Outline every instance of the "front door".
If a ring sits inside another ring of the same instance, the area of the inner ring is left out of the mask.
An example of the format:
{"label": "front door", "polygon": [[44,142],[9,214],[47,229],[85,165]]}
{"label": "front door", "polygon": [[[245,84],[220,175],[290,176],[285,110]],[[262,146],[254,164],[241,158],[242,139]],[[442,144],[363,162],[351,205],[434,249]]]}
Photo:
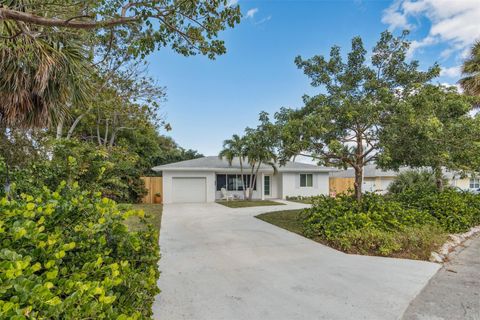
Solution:
{"label": "front door", "polygon": [[269,175],[265,176],[264,177],[264,195],[266,196],[270,196],[271,194],[271,176],[267,176]]}

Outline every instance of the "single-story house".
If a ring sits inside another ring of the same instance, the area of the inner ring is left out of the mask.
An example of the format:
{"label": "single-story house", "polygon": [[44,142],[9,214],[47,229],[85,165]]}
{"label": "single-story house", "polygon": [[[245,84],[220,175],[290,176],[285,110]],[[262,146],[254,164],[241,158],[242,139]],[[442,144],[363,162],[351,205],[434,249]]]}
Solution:
{"label": "single-story house", "polygon": [[[383,170],[379,168],[374,164],[371,164],[364,167],[364,173],[363,192],[376,192],[382,194],[386,193],[390,184],[392,183],[398,174],[412,169],[408,167],[401,167],[398,171],[388,170]],[[449,185],[464,190],[475,190],[480,188],[480,182],[479,177],[472,176],[468,177],[463,176],[462,174],[446,170],[444,170],[444,176],[448,181]],[[349,169],[330,173],[332,178],[349,178],[354,179],[355,175],[353,167]]]}
{"label": "single-story house", "polygon": [[[176,203],[213,202],[222,198],[222,187],[228,194],[239,198],[243,198],[243,188],[252,179],[250,166],[244,164],[244,181],[242,181],[239,159],[234,159],[230,165],[226,159],[221,159],[217,156],[210,156],[153,167],[152,170],[163,173],[163,203]],[[289,196],[313,196],[322,194],[329,195],[329,173],[338,169],[297,162],[288,162],[284,165],[276,165],[276,173],[271,165],[261,164],[252,195],[252,199],[284,199]]]}

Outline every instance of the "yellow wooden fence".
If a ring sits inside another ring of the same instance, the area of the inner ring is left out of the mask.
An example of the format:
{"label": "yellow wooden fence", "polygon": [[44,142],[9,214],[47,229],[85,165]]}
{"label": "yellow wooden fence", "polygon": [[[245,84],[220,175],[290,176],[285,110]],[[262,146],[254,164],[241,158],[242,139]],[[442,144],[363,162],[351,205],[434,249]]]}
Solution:
{"label": "yellow wooden fence", "polygon": [[146,196],[142,198],[142,203],[150,204],[155,203],[155,199],[157,193],[161,195],[160,203],[164,202],[163,201],[163,182],[162,177],[141,177],[141,178],[144,182],[146,188],[148,192]]}
{"label": "yellow wooden fence", "polygon": [[355,179],[353,178],[340,178],[330,177],[329,182],[329,188],[330,194],[337,194],[344,193],[350,190],[354,190],[354,185]]}

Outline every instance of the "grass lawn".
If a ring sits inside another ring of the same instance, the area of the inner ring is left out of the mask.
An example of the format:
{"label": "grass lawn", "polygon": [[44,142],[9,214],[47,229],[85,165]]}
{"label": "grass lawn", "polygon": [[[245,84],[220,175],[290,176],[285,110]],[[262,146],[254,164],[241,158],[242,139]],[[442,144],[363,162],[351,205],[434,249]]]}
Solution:
{"label": "grass lawn", "polygon": [[[144,210],[146,220],[152,224],[157,230],[160,230],[162,213],[163,206],[159,204],[133,204],[131,208],[139,210],[141,209]],[[129,227],[132,231],[140,230],[143,226],[138,217],[130,217],[126,222]]]}
{"label": "grass lawn", "polygon": [[295,233],[302,235],[302,222],[299,218],[299,216],[303,210],[301,209],[297,209],[295,210],[290,210],[270,212],[258,215],[256,218],[272,224]]}
{"label": "grass lawn", "polygon": [[248,207],[267,206],[280,205],[284,205],[284,203],[277,202],[269,200],[250,200],[252,201],[246,200],[233,200],[229,201],[217,201],[217,203],[226,206],[230,208],[241,208]]}
{"label": "grass lawn", "polygon": [[312,203],[312,199],[294,199],[296,200],[291,199],[287,199],[287,201],[295,202],[300,203],[306,204],[310,204]]}

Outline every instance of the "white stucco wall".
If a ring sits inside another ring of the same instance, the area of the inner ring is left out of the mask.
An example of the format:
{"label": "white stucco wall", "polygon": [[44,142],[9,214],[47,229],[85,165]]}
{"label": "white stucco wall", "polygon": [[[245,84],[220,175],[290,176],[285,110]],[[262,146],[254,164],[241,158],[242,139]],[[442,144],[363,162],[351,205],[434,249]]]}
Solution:
{"label": "white stucco wall", "polygon": [[[316,196],[322,194],[328,195],[329,191],[329,175],[327,171],[326,173],[313,173],[313,187],[300,187],[300,173],[277,173],[276,175],[270,174],[271,178],[271,192],[270,196],[263,196],[264,190],[264,178],[265,174],[261,173],[258,174],[257,187],[253,194],[253,199],[270,199],[281,198],[285,199],[288,196]],[[199,171],[194,171],[190,172],[169,170],[170,171],[163,171],[163,202],[166,204],[173,202],[172,180],[174,177],[185,178],[197,178],[201,177],[206,179],[206,202],[213,202],[221,198],[221,191],[216,190],[216,173],[207,171],[203,172]],[[229,195],[235,195],[239,198],[243,198],[243,191],[227,191]],[[223,174],[221,171],[219,174]]]}
{"label": "white stucco wall", "polygon": [[301,172],[297,173],[281,173],[282,183],[282,193],[281,197],[284,199],[288,196],[316,196],[321,194],[328,195],[329,193],[329,172],[321,173],[313,173],[313,187],[300,187],[300,176]]}
{"label": "white stucco wall", "polygon": [[194,178],[202,177],[206,178],[206,202],[215,202],[215,174],[212,172],[194,172],[172,171],[163,171],[163,203],[167,204],[172,202],[172,178],[175,177],[183,177],[181,178],[196,177]]}

